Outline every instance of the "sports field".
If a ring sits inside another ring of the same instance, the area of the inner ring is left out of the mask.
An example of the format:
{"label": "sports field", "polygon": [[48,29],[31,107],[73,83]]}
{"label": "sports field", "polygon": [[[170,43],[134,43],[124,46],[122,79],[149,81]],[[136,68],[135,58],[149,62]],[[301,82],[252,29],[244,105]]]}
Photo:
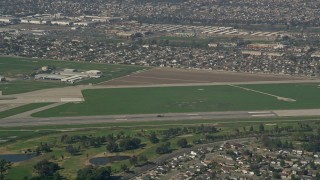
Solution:
{"label": "sports field", "polygon": [[105,76],[101,78],[95,79],[91,79],[80,82],[81,84],[96,83],[103,82],[115,78],[127,75],[140,70],[145,69],[144,67],[135,66],[117,65],[103,64],[84,62],[63,61],[51,60],[20,58],[4,57],[0,57],[0,75],[4,76],[13,80],[8,83],[0,83],[0,91],[3,91],[3,94],[13,94],[32,91],[40,89],[66,86],[65,84],[57,82],[49,81],[43,81],[25,80],[24,77],[29,76],[34,73],[40,69],[44,66],[53,66],[58,69],[71,68],[82,70],[99,70],[103,72]]}
{"label": "sports field", "polygon": [[[83,94],[85,98],[85,102],[76,104],[70,103],[50,109],[34,114],[34,116],[39,117],[70,116],[84,116],[122,114],[141,114],[158,113],[197,112],[222,111],[257,110],[297,109],[305,109],[320,108],[320,90],[318,84],[261,84],[257,85],[247,85],[231,86],[227,85],[205,86],[171,87],[126,88],[102,89],[83,90]],[[290,101],[279,100],[277,97],[290,99]]]}

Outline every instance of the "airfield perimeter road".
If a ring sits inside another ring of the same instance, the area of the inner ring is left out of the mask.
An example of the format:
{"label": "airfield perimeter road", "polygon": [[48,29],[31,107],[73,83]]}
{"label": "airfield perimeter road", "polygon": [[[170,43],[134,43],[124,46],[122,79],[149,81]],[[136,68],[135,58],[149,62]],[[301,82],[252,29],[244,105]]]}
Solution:
{"label": "airfield perimeter road", "polygon": [[209,112],[187,113],[177,113],[155,114],[148,114],[126,115],[117,115],[95,116],[68,117],[39,118],[28,117],[24,118],[12,118],[2,119],[1,122],[0,127],[34,126],[55,125],[87,124],[112,123],[127,122],[156,121],[165,121],[174,120],[178,121],[187,120],[207,120],[240,119],[268,118],[285,117],[310,116],[320,116],[320,109],[311,109],[309,110],[288,110],[266,111],[239,111],[217,112]]}

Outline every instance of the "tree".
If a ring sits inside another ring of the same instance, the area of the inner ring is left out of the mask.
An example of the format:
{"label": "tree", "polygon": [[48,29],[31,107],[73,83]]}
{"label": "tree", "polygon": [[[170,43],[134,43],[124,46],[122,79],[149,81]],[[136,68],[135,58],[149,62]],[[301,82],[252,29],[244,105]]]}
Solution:
{"label": "tree", "polygon": [[43,175],[39,176],[34,176],[30,178],[26,177],[28,176],[24,177],[25,180],[59,180],[66,179],[57,172],[55,173],[51,176],[47,176]]}
{"label": "tree", "polygon": [[124,139],[119,142],[119,146],[120,150],[124,151],[126,150],[130,150],[139,148],[141,144],[141,140],[138,138],[128,138]]}
{"label": "tree", "polygon": [[4,180],[6,176],[7,172],[11,167],[12,163],[3,159],[0,159],[0,180]]}
{"label": "tree", "polygon": [[138,159],[139,161],[144,163],[148,161],[148,158],[146,156],[141,154],[141,155],[138,156]]}
{"label": "tree", "polygon": [[133,156],[129,159],[129,163],[132,165],[136,166],[138,164],[138,160],[137,156]]}
{"label": "tree", "polygon": [[125,173],[126,171],[127,173],[129,169],[127,165],[125,164],[121,164],[120,169]]}
{"label": "tree", "polygon": [[188,143],[186,138],[182,138],[177,141],[177,145],[182,148],[184,148],[188,147]]}
{"label": "tree", "polygon": [[274,130],[276,133],[280,133],[280,130],[278,125],[275,125]]}
{"label": "tree", "polygon": [[163,144],[156,149],[156,153],[160,154],[164,154],[172,152],[171,151],[170,144],[171,146],[170,142],[166,142],[168,143]]}
{"label": "tree", "polygon": [[46,143],[44,143],[40,142],[39,146],[36,148],[36,152],[38,153],[43,152],[51,152],[52,151],[50,146]]}
{"label": "tree", "polygon": [[252,125],[251,124],[249,131],[252,132],[254,131],[254,129]]}
{"label": "tree", "polygon": [[271,142],[270,138],[266,135],[262,135],[261,140],[262,144],[266,147],[269,147],[271,143],[269,142]]}
{"label": "tree", "polygon": [[41,176],[53,176],[58,169],[59,171],[59,167],[60,168],[58,164],[53,162],[50,162],[46,159],[43,160],[37,163],[34,167],[35,171]]}
{"label": "tree", "polygon": [[75,148],[71,145],[69,145],[66,147],[66,151],[72,155],[74,155],[79,152],[79,150]]}
{"label": "tree", "polygon": [[260,122],[259,128],[259,132],[264,132],[264,125],[261,123]]}
{"label": "tree", "polygon": [[91,166],[84,167],[86,168],[80,169],[77,173],[77,175],[76,180],[106,180],[110,179],[111,173],[111,168],[109,167],[96,168],[90,165]]}
{"label": "tree", "polygon": [[118,144],[114,141],[112,140],[108,142],[106,148],[109,152],[118,152],[119,150]]}
{"label": "tree", "polygon": [[155,144],[159,142],[159,139],[157,137],[155,132],[151,132],[149,138],[149,139],[151,143]]}
{"label": "tree", "polygon": [[281,176],[279,172],[274,171],[272,177],[276,179],[281,179]]}
{"label": "tree", "polygon": [[243,129],[244,133],[246,131],[246,127],[244,125]]}

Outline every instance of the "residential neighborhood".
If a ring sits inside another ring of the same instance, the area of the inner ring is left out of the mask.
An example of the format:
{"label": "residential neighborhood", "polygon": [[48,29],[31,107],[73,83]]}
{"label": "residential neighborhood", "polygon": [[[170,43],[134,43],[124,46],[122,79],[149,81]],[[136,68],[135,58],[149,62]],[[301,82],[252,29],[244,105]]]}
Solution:
{"label": "residential neighborhood", "polygon": [[319,178],[320,175],[317,170],[320,164],[320,154],[308,152],[302,150],[291,148],[280,150],[273,150],[262,147],[259,141],[237,143],[225,141],[219,146],[209,146],[182,154],[169,160],[164,164],[153,169],[139,176],[137,179],[145,180],[150,179],[223,179],[306,179],[314,179]]}

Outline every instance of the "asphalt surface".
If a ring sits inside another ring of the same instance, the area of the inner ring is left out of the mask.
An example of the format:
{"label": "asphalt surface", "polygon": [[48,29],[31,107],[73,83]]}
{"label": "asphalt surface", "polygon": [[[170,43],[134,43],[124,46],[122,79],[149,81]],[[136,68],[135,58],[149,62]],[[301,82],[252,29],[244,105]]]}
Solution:
{"label": "asphalt surface", "polygon": [[277,114],[271,111],[254,111],[250,112],[246,111],[231,111],[229,112],[210,112],[188,113],[177,113],[155,114],[148,114],[126,115],[117,115],[95,116],[67,117],[61,117],[39,118],[28,117],[24,118],[22,117],[2,119],[1,122],[0,127],[28,126],[56,125],[81,124],[91,124],[117,122],[132,122],[155,121],[164,121],[175,120],[177,121],[190,120],[213,119],[211,120],[230,119],[238,119],[251,118],[262,117],[266,118],[270,117],[277,117]]}

